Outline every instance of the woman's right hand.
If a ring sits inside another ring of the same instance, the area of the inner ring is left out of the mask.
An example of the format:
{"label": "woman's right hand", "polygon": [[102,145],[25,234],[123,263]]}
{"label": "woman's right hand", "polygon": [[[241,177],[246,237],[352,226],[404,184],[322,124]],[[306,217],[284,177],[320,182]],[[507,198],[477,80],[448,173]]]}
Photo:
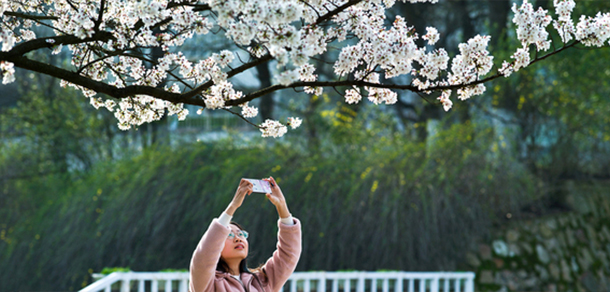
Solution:
{"label": "woman's right hand", "polygon": [[247,180],[243,179],[242,179],[233,198],[231,202],[225,211],[228,215],[233,216],[234,213],[236,209],[240,207],[246,195],[250,195],[253,191],[253,184]]}

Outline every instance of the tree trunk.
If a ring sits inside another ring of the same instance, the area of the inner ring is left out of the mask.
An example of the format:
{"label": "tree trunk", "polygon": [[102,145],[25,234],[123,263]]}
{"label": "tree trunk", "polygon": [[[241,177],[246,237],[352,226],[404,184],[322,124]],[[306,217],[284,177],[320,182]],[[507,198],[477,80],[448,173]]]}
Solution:
{"label": "tree trunk", "polygon": [[[167,123],[167,115],[163,115],[161,119],[150,124],[149,130],[150,132],[150,145],[163,144],[169,144],[168,137],[166,130],[166,127],[164,127]],[[163,50],[159,47],[154,47],[151,52],[151,59],[156,60],[163,57]],[[165,81],[158,85],[159,88],[161,88],[165,85]]]}
{"label": "tree trunk", "polygon": [[[260,103],[259,107],[261,120],[263,122],[267,119],[272,119],[274,106],[273,92],[262,97]],[[263,63],[256,66],[257,71],[259,80],[261,84],[261,88],[266,88],[271,86],[271,77],[269,68],[267,63]]]}

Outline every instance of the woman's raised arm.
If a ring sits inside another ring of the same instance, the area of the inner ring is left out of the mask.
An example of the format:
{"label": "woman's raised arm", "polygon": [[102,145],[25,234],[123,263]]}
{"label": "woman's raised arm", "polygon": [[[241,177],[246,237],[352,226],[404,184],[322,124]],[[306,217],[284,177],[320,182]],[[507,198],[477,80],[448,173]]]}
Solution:
{"label": "woman's raised arm", "polygon": [[293,218],[290,213],[285,199],[281,190],[273,178],[265,179],[270,182],[272,190],[272,194],[265,194],[276,208],[280,219],[278,223],[279,230],[278,237],[277,249],[264,265],[263,270],[267,277],[268,286],[270,287],[271,292],[278,292],[288,279],[295,269],[299,260],[302,248],[301,239],[301,225],[299,219]]}
{"label": "woman's raised arm", "polygon": [[[191,259],[190,266],[190,292],[200,292],[207,291],[214,281],[216,266],[220,257],[226,239],[230,231],[228,226],[229,222],[224,223],[222,219],[228,217],[223,214],[220,219],[214,219],[202,237],[195,250]],[[233,216],[234,212],[240,207],[246,195],[252,194],[252,184],[248,181],[242,179],[234,197],[224,213],[229,216]]]}
{"label": "woman's raised arm", "polygon": [[280,218],[289,218],[291,215],[288,208],[285,198],[280,188],[277,184],[273,177],[267,179],[263,179],[270,183],[271,187],[272,193],[267,193],[266,196],[275,207],[277,211]]}

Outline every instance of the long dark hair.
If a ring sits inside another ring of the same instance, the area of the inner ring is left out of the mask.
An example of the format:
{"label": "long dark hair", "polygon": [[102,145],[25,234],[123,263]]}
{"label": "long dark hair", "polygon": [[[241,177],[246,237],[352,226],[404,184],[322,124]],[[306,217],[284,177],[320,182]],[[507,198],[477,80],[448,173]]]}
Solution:
{"label": "long dark hair", "polygon": [[[259,283],[262,289],[262,284],[256,273],[260,274],[266,280],[266,274],[264,270],[262,265],[252,270],[247,267],[247,258],[244,258],[239,265],[239,273],[247,273],[253,275]],[[216,269],[216,271],[227,273],[229,272],[229,267],[227,263],[221,258],[219,258]],[[245,229],[239,224],[235,222],[231,221],[230,224],[237,226],[241,231]]]}

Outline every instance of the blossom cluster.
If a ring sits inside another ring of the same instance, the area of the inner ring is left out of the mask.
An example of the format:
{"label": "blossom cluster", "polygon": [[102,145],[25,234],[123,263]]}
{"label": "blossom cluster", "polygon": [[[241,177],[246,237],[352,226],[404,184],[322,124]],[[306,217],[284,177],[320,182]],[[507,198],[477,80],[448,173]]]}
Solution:
{"label": "blossom cluster", "polygon": [[[119,88],[134,86],[162,87],[170,93],[196,95],[200,100],[199,105],[208,109],[228,109],[230,104],[240,104],[242,117],[251,118],[258,116],[258,109],[248,104],[247,94],[235,89],[231,77],[240,72],[232,66],[237,62],[247,65],[236,51],[241,50],[257,58],[268,56],[277,63],[274,81],[279,88],[303,86],[306,93],[320,95],[324,88],[317,85],[318,75],[311,59],[326,52],[330,43],[341,48],[333,64],[335,77],[365,82],[368,86],[348,88],[345,92],[345,102],[351,104],[362,102],[364,94],[373,104],[395,104],[399,95],[386,87],[390,79],[407,76],[416,90],[428,93],[440,91],[439,101],[446,111],[452,107],[451,94],[455,91],[459,99],[464,100],[484,93],[486,88],[480,80],[494,69],[494,58],[487,49],[491,37],[478,35],[459,45],[459,53],[451,59],[444,48],[434,47],[443,36],[435,27],[427,27],[421,35],[400,16],[388,21],[385,11],[395,5],[396,0],[372,0],[359,2],[339,11],[332,11],[346,4],[348,0],[211,0],[189,1],[151,0],[70,0],[0,1],[0,14],[3,24],[0,28],[1,52],[10,52],[20,43],[36,41],[37,36],[31,28],[38,25],[51,26],[57,37],[71,35],[83,41],[69,43],[53,37],[45,39],[54,54],[66,49],[72,53],[72,70],[84,77]],[[551,46],[547,27],[552,23],[564,43],[574,40],[588,46],[603,46],[610,37],[610,13],[600,13],[593,17],[581,16],[576,24],[572,19],[575,0],[554,0],[555,20],[543,9],[536,9],[526,0],[520,5],[514,4],[512,8],[517,38],[521,43],[509,60],[504,60],[497,72],[506,77],[532,63],[530,48],[546,52]],[[182,104],[140,94],[118,99],[105,99],[90,89],[69,80],[61,83],[81,90],[95,108],[104,108],[113,112],[122,130],[160,119],[164,115],[176,115],[183,120],[188,113]],[[196,34],[207,34],[220,31],[234,44],[233,49],[213,52],[201,60],[190,60],[179,48]],[[267,120],[259,126],[264,137],[280,137],[287,132],[288,126],[295,128],[302,124],[299,118],[289,118],[286,125],[274,120]],[[14,63],[0,59],[0,67],[4,84],[14,81]],[[145,53],[152,48],[160,48],[163,53],[159,56]],[[426,2],[435,4],[438,0],[401,0],[410,3]],[[326,12],[334,16],[321,21]]]}
{"label": "blossom cluster", "polygon": [[283,136],[287,131],[287,127],[279,122],[274,120],[267,119],[265,122],[260,125],[260,129],[262,133],[262,137],[273,137],[275,138]]}
{"label": "blossom cluster", "polygon": [[14,65],[14,64],[10,62],[1,61],[0,64],[0,70],[2,73],[3,78],[2,82],[3,84],[7,84],[12,83],[15,79],[14,72],[15,74]]}

